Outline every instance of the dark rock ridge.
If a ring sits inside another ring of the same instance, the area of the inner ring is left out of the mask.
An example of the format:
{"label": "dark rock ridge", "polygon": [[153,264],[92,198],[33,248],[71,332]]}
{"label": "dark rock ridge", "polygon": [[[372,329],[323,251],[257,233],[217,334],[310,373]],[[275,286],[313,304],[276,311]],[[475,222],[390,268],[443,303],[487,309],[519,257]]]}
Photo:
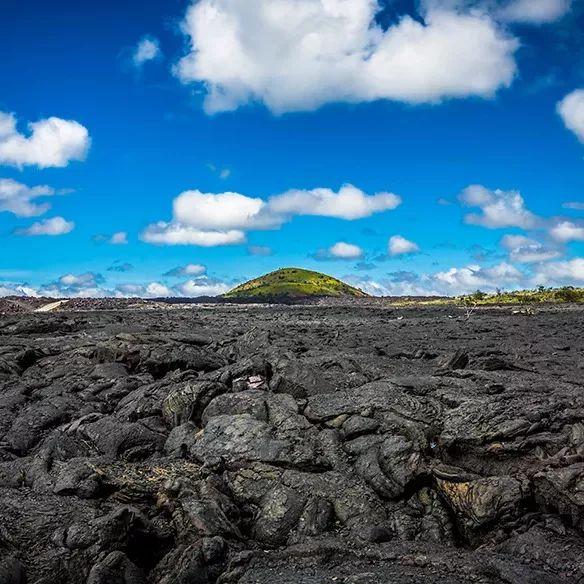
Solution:
{"label": "dark rock ridge", "polygon": [[342,583],[347,584],[546,584],[584,582],[584,310],[557,306],[529,314],[513,314],[511,310],[476,310],[470,317],[453,307],[397,309],[353,305],[327,307],[216,306],[185,309],[16,314],[0,317],[0,584],[294,584]]}

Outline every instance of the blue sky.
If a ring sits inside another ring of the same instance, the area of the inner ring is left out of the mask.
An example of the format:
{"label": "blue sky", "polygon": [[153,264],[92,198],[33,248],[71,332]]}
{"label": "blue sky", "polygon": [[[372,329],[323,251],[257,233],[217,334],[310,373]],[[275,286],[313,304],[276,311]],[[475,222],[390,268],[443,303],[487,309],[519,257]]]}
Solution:
{"label": "blue sky", "polygon": [[379,2],[368,0],[222,0],[82,3],[70,1],[24,3],[6,0],[0,26],[0,294],[103,295],[193,295],[222,292],[237,282],[283,266],[301,266],[331,273],[379,294],[426,293],[455,294],[470,290],[584,283],[584,8],[582,0],[443,0]]}

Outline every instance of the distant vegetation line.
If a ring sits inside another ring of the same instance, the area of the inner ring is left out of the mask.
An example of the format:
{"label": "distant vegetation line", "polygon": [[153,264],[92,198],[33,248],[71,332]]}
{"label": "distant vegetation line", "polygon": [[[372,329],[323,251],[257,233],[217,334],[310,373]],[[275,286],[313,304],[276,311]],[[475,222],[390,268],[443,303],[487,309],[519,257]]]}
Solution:
{"label": "distant vegetation line", "polygon": [[471,294],[459,296],[456,300],[464,304],[487,305],[526,304],[553,303],[584,303],[584,288],[578,288],[570,286],[566,286],[558,288],[540,286],[536,289],[512,291],[508,292],[504,291],[500,291],[493,293],[486,293],[480,290]]}

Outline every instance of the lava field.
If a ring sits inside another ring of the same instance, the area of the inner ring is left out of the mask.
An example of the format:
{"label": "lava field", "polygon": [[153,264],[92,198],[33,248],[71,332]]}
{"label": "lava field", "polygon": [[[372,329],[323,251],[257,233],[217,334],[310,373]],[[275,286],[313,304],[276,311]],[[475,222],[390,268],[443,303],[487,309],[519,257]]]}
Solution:
{"label": "lava field", "polygon": [[584,309],[560,305],[528,311],[498,308],[466,312],[453,306],[402,309],[354,304],[343,306],[222,306],[166,309],[6,314],[0,318],[0,584],[461,584],[543,584],[584,582]]}

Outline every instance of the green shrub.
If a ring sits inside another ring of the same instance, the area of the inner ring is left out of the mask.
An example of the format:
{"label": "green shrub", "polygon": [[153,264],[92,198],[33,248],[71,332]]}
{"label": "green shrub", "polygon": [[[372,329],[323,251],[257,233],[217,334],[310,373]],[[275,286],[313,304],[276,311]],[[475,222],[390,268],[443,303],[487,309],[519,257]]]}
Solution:
{"label": "green shrub", "polygon": [[542,285],[533,290],[527,290],[508,292],[503,292],[499,290],[495,293],[491,294],[487,294],[479,290],[471,294],[458,297],[457,301],[465,306],[474,305],[493,305],[516,304],[557,303],[567,302],[572,303],[584,303],[584,289],[571,286],[566,286],[559,288],[547,288]]}

